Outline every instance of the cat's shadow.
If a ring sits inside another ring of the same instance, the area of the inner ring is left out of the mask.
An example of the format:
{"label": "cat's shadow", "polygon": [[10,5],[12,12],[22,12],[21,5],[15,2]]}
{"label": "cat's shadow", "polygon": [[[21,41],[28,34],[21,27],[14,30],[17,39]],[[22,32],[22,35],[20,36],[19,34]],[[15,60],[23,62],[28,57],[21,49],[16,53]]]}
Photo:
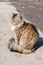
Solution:
{"label": "cat's shadow", "polygon": [[39,41],[38,41],[36,46],[36,50],[42,46],[43,46],[43,38],[39,37]]}

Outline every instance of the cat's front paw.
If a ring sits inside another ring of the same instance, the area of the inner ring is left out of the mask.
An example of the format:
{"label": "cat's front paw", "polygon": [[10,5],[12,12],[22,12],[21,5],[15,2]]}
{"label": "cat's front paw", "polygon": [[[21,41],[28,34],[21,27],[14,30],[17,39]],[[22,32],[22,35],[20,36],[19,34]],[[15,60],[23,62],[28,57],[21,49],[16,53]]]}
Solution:
{"label": "cat's front paw", "polygon": [[13,49],[13,43],[15,42],[14,38],[11,38],[9,41],[8,46],[8,48],[11,52]]}

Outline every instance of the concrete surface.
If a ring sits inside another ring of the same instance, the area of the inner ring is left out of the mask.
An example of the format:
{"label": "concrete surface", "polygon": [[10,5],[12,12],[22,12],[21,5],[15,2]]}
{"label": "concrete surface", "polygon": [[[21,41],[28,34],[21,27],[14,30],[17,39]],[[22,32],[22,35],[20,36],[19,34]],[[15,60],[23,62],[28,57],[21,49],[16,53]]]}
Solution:
{"label": "concrete surface", "polygon": [[11,5],[8,5],[11,3],[6,3],[0,2],[0,65],[43,65],[43,34],[39,29],[40,36],[39,43],[38,41],[37,50],[33,53],[25,55],[27,54],[21,54],[13,52],[10,52],[8,48],[8,42],[9,40],[13,35],[10,29],[10,22],[9,24],[10,20],[11,16],[12,16],[12,12],[15,12],[13,13],[17,12],[15,7]]}
{"label": "concrete surface", "polygon": [[19,1],[22,2],[20,1],[29,2],[38,2],[42,3],[43,1],[43,0],[0,0],[0,2],[10,2],[15,1]]}
{"label": "concrete surface", "polygon": [[43,33],[43,3],[39,4],[41,3],[29,3],[27,0],[26,2],[23,0],[24,1],[21,0],[19,1],[11,2],[11,5],[15,6],[20,13],[28,20],[32,23],[36,25],[37,29],[38,27]]}

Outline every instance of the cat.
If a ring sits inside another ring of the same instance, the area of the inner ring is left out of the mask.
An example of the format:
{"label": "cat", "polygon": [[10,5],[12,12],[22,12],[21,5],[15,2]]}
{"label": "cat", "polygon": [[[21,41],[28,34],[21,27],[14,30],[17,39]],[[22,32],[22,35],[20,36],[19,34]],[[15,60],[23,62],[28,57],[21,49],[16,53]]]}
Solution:
{"label": "cat", "polygon": [[36,30],[36,26],[30,23],[27,23],[21,15],[17,14],[12,13],[14,14],[13,15],[11,19],[11,25],[12,23],[11,30],[12,30],[14,34],[14,38],[11,38],[9,41],[8,47],[10,51],[15,51],[20,53],[29,54],[35,51],[36,47],[35,47],[37,43],[39,38],[39,34],[37,28]]}

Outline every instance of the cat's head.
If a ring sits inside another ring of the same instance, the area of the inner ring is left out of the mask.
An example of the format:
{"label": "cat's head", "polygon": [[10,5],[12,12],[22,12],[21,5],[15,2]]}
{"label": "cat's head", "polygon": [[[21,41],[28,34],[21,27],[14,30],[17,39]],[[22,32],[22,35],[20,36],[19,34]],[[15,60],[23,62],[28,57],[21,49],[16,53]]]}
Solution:
{"label": "cat's head", "polygon": [[12,16],[11,23],[14,25],[18,25],[19,23],[23,23],[24,21],[23,17],[18,14],[14,14],[14,12]]}

